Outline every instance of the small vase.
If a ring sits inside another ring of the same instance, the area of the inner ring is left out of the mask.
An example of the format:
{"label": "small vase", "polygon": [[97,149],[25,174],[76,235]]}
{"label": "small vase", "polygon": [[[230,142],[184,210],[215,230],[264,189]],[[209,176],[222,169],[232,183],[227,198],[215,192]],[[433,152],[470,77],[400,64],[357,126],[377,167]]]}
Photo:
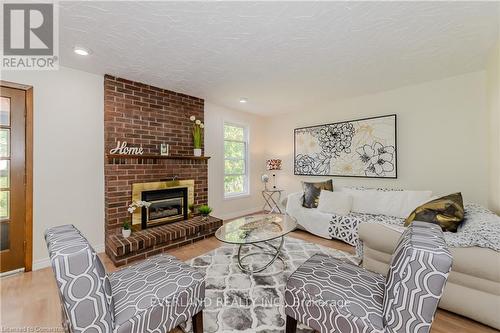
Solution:
{"label": "small vase", "polygon": [[128,238],[131,234],[131,229],[123,229],[122,227],[122,235],[124,238]]}
{"label": "small vase", "polygon": [[193,149],[194,156],[197,157],[201,157],[202,155],[202,149],[200,148],[197,148]]}

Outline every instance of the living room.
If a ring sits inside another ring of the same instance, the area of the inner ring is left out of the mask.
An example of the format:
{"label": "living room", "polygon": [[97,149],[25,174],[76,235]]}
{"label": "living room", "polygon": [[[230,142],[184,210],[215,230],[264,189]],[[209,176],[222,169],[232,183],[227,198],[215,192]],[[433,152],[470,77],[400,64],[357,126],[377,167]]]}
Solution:
{"label": "living room", "polygon": [[[1,331],[197,332],[428,332],[494,332],[500,329],[500,61],[500,4],[496,2],[85,2],[62,1],[54,4],[2,4],[4,21],[1,84],[1,274]],[[30,21],[31,33],[16,34],[16,18]],[[431,288],[419,288],[420,271],[430,272]],[[40,44],[50,47],[51,53],[40,53]],[[406,300],[405,287],[417,296]],[[98,289],[87,290],[85,279]],[[48,35],[42,22],[51,22]]]}

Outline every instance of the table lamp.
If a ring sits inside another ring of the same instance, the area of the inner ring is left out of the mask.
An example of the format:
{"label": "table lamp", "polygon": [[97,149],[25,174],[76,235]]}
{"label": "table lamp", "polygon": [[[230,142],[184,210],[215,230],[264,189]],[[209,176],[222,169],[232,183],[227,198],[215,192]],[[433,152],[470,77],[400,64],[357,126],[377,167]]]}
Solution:
{"label": "table lamp", "polygon": [[[280,159],[270,159],[266,161],[266,169],[270,171],[274,171],[281,170],[282,160]],[[273,179],[273,189],[275,189],[277,188],[276,183],[276,173],[274,172],[272,173]]]}

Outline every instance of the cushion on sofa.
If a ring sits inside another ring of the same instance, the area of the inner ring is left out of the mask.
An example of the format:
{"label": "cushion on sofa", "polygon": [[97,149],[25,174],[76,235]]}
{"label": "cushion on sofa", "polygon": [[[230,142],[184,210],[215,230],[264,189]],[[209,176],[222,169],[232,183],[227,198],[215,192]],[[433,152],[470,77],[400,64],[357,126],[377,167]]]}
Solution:
{"label": "cushion on sofa", "polygon": [[402,218],[406,218],[415,208],[430,200],[432,195],[432,191],[408,191],[365,189],[342,188],[341,191],[347,193],[352,196],[352,212],[368,214],[393,216]]}
{"label": "cushion on sofa", "polygon": [[302,206],[306,208],[317,208],[320,194],[321,190],[333,191],[333,183],[331,179],[326,181],[320,182],[302,182],[303,190],[303,197]]}
{"label": "cushion on sofa", "polygon": [[443,231],[456,232],[459,226],[464,219],[464,207],[461,193],[455,193],[435,199],[419,206],[406,218],[404,226],[409,226],[414,221],[419,221],[428,222],[440,225]]}
{"label": "cushion on sofa", "polygon": [[319,199],[318,210],[324,213],[328,213],[338,215],[346,215],[350,213],[352,205],[352,197],[348,194],[344,192],[336,191],[334,192],[330,191],[322,190]]}

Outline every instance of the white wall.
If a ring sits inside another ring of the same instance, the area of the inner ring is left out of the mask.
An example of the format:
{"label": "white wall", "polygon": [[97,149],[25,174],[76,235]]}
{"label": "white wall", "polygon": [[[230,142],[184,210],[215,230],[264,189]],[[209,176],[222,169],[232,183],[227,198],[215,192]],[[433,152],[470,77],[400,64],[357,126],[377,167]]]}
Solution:
{"label": "white wall", "polygon": [[43,235],[45,228],[63,224],[74,224],[86,236],[98,252],[103,251],[104,247],[104,150],[103,107],[103,77],[62,67],[57,71],[2,71],[2,80],[10,81],[33,86],[34,98],[34,198],[33,247],[34,269],[48,265],[48,256]]}
{"label": "white wall", "polygon": [[489,154],[490,158],[489,169],[489,180],[490,184],[489,199],[489,207],[500,215],[500,127],[500,41],[499,43],[492,52],[487,67],[487,87],[488,99],[489,121]]}
{"label": "white wall", "polygon": [[[489,197],[489,207],[500,215],[500,24],[498,30],[497,42],[489,57],[486,69],[487,77],[487,94],[489,117],[489,167],[489,180],[490,184]],[[500,18],[500,6],[498,9],[498,15]]]}
{"label": "white wall", "polygon": [[[210,103],[205,101],[205,122],[206,126],[205,135],[205,155],[210,156],[208,177],[209,189],[209,204],[214,210],[213,214],[218,217],[226,219],[261,210],[263,202],[262,203],[261,191],[263,186],[261,182],[261,175],[264,169],[264,148],[266,144],[264,137],[264,118],[253,114],[230,110]],[[250,180],[249,184],[250,192],[249,196],[237,198],[224,199],[224,186],[223,182],[224,178],[223,125],[224,121],[248,126],[249,130],[249,164]]]}
{"label": "white wall", "polygon": [[279,181],[288,192],[300,190],[300,180],[308,179],[318,181],[326,177],[301,177],[293,175],[293,129],[299,127],[396,113],[398,117],[398,179],[392,180],[336,177],[333,182],[338,186],[350,185],[376,187],[392,187],[421,190],[430,189],[436,194],[445,194],[461,190],[465,201],[472,201],[484,204],[488,203],[488,115],[486,101],[486,73],[482,71],[431,82],[401,88],[376,94],[330,103],[325,102],[305,108],[301,114],[289,114],[271,117],[267,125],[266,157],[281,157],[284,162],[284,170]]}

